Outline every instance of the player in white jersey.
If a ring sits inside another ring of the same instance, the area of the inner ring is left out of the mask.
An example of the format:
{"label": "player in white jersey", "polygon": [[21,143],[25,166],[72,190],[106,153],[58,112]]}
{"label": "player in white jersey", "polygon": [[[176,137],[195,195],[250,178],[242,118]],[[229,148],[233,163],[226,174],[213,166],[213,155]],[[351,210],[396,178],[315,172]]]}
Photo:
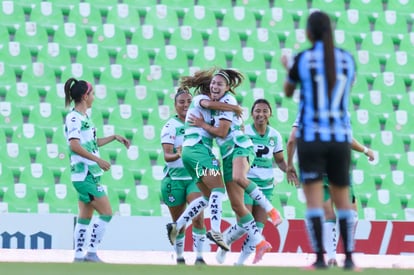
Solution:
{"label": "player in white jersey", "polygon": [[[269,126],[269,118],[272,114],[272,110],[268,101],[264,99],[257,99],[254,103],[251,109],[251,113],[254,123],[246,125],[244,132],[251,139],[254,146],[255,157],[247,174],[248,179],[254,182],[258,186],[269,201],[271,202],[273,197],[274,183],[274,174],[273,163],[275,162],[284,173],[287,165],[284,159],[283,152],[283,141],[279,132],[275,129]],[[245,192],[244,199],[247,208],[253,214],[259,231],[262,232],[267,220],[267,212]],[[225,239],[229,245],[244,235],[244,231],[237,223],[229,227],[225,232]],[[254,251],[251,238],[247,237],[244,243],[239,257],[236,263],[238,265],[243,265],[246,260]],[[217,262],[223,263],[225,259],[225,251],[219,251],[216,256]]]}
{"label": "player in white jersey", "polygon": [[[72,101],[74,102],[74,108],[66,115],[65,129],[65,133],[70,152],[71,168],[71,176],[72,182],[79,195],[79,213],[74,232],[75,254],[74,262],[81,262],[85,261],[94,262],[102,262],[97,255],[97,248],[103,237],[106,226],[112,218],[112,210],[108,199],[103,188],[100,184],[100,176],[106,171],[110,170],[110,163],[100,158],[98,146],[99,147],[116,140],[120,142],[129,148],[130,142],[122,136],[114,135],[103,138],[97,138],[96,130],[91,120],[87,114],[87,109],[91,108],[94,98],[94,92],[91,84],[83,80],[78,80],[71,78],[66,81],[64,88],[65,94],[65,106],[69,107]],[[89,227],[94,210],[99,213],[99,218]],[[89,243],[85,249],[85,240],[89,239]],[[89,229],[90,237],[86,237]]]}
{"label": "player in white jersey", "polygon": [[[210,101],[208,84],[211,78],[209,74],[205,75],[204,72],[200,72],[190,77],[182,77],[181,82],[181,87],[195,87],[195,95],[187,112],[185,125],[185,129],[182,153],[183,164],[193,179],[197,181],[198,186],[203,196],[191,202],[181,216],[175,222],[167,224],[167,230],[169,239],[171,244],[175,244],[178,232],[191,220],[204,210],[208,205],[210,210],[210,220],[211,230],[207,232],[207,237],[223,249],[228,250],[228,246],[223,242],[221,230],[221,218],[222,201],[225,194],[225,190],[219,162],[212,151],[212,146],[213,140],[211,135],[204,129],[190,123],[189,118],[192,115],[201,116],[203,121],[212,127],[211,123],[213,123],[210,109],[233,111],[241,114],[242,110],[240,106]],[[197,82],[198,86],[188,85]],[[207,79],[208,83],[204,83]]]}
{"label": "player in white jersey", "polygon": [[[184,213],[187,203],[189,204],[193,201],[201,197],[202,194],[197,186],[197,182],[193,179],[185,167],[181,158],[185,127],[184,123],[187,112],[192,100],[192,96],[187,89],[179,88],[175,95],[174,102],[176,113],[173,117],[171,117],[163,127],[161,133],[161,142],[166,163],[165,171],[165,175],[161,183],[161,193],[164,203],[168,206],[173,222],[176,222],[180,216]],[[204,215],[201,213],[192,220],[192,229],[193,249],[197,254],[195,264],[205,264],[202,254],[206,231],[204,224]],[[183,227],[178,234],[174,245],[174,249],[176,253],[176,260],[178,264],[185,264],[185,260],[183,256],[185,240],[185,227]]]}
{"label": "player in white jersey", "polygon": [[[195,116],[190,116],[193,124],[201,127],[216,137],[217,142],[223,159],[223,164],[224,180],[226,184],[226,188],[232,207],[238,218],[238,224],[248,235],[251,238],[253,246],[256,252],[253,263],[257,263],[262,258],[263,254],[271,250],[271,245],[264,238],[257,228],[254,217],[244,204],[244,192],[248,193],[250,197],[255,199],[265,210],[274,225],[276,226],[281,223],[281,218],[279,213],[266,198],[254,182],[250,181],[247,177],[247,173],[254,158],[254,151],[252,141],[242,132],[242,120],[233,112],[220,112],[214,112],[214,127],[205,123],[202,119],[200,119]],[[234,96],[236,87],[240,85],[244,78],[240,72],[232,69],[218,69],[212,76],[210,87],[211,97],[212,101],[219,101],[228,104],[238,104]],[[224,137],[220,134],[223,132],[227,133]]]}

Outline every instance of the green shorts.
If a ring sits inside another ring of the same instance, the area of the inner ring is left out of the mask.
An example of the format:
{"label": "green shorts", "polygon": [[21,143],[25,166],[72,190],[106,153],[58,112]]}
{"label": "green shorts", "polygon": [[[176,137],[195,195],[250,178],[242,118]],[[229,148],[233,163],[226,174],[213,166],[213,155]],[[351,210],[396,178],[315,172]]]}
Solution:
{"label": "green shorts", "polygon": [[205,175],[210,175],[221,176],[220,166],[218,160],[209,148],[208,148],[201,143],[199,143],[192,146],[184,146],[182,150],[182,157],[183,163],[185,167],[190,174],[192,178],[197,180],[201,178]]}
{"label": "green shorts", "polygon": [[246,157],[250,166],[253,162],[255,157],[254,148],[252,147],[245,148],[236,146],[234,149],[233,153],[228,156],[224,159],[223,160],[223,171],[224,181],[225,183],[230,182],[234,179],[232,177],[233,167],[233,160],[238,157]]}
{"label": "green shorts", "polygon": [[103,186],[100,185],[100,177],[93,177],[92,174],[88,173],[84,181],[75,181],[74,180],[73,185],[77,192],[78,192],[79,200],[85,203],[90,203],[94,198],[98,198],[106,196],[105,190],[104,190]]}
{"label": "green shorts", "polygon": [[[267,199],[268,199],[271,203],[274,195],[274,187],[272,188],[261,189],[261,190]],[[245,191],[244,194],[244,201],[246,205],[259,205],[257,201],[253,200]]]}
{"label": "green shorts", "polygon": [[167,206],[171,207],[185,204],[187,200],[186,199],[188,194],[200,192],[195,180],[174,180],[167,176],[161,181],[161,195],[164,202]]}

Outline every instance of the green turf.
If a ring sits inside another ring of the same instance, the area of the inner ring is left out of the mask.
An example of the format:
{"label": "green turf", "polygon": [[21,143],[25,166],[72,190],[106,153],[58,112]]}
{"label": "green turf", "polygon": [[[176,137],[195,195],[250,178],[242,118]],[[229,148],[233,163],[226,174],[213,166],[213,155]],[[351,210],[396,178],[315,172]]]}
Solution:
{"label": "green turf", "polygon": [[[216,275],[271,275],[279,274],[290,275],[302,274],[310,272],[312,275],[325,274],[333,275],[337,274],[352,273],[343,271],[341,268],[332,268],[328,270],[316,271],[305,271],[300,268],[276,267],[246,266],[239,267],[227,266],[182,266],[160,265],[136,265],[114,264],[105,264],[83,263],[72,264],[64,263],[0,263],[0,273],[10,275],[17,274],[21,275],[28,274],[35,275],[39,274],[44,275],[52,274],[56,275],[67,274],[73,275],[77,274],[98,275],[112,274],[123,275],[133,274],[146,275],[205,275],[209,274]],[[395,275],[404,275],[413,274],[413,270],[391,269],[364,269],[361,273],[368,275],[387,275],[391,272]]]}

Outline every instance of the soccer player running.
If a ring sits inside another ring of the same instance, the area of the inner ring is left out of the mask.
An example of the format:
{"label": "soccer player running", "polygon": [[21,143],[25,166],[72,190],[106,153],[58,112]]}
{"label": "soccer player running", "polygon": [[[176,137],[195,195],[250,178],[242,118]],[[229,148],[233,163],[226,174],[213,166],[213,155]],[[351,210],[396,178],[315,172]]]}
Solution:
{"label": "soccer player running", "polygon": [[340,231],[344,245],[345,255],[344,270],[354,270],[355,266],[352,256],[354,248],[353,221],[352,207],[349,198],[350,181],[349,172],[350,166],[352,134],[348,109],[349,94],[355,75],[355,62],[350,52],[334,47],[332,27],[329,17],[325,12],[315,11],[309,15],[307,22],[307,37],[312,44],[311,48],[303,51],[296,56],[292,67],[288,69],[286,58],[281,60],[288,71],[288,77],[284,85],[284,90],[287,97],[293,96],[296,85],[300,83],[299,126],[296,136],[300,174],[307,203],[306,217],[306,225],[313,249],[316,254],[316,261],[308,268],[313,269],[322,269],[327,267],[324,259],[323,234],[323,222],[324,218],[323,201],[323,177],[326,175],[330,185],[332,199],[336,208]]}
{"label": "soccer player running", "polygon": [[[69,107],[73,100],[75,107],[66,115],[65,129],[65,133],[70,152],[71,170],[71,180],[79,196],[79,213],[74,232],[75,255],[74,262],[103,262],[97,255],[98,246],[103,238],[106,227],[112,217],[112,210],[107,196],[103,188],[100,184],[100,178],[104,171],[110,170],[110,163],[100,158],[98,147],[102,146],[116,140],[125,145],[126,149],[130,147],[130,141],[121,136],[115,135],[97,139],[96,130],[90,118],[87,114],[87,110],[92,107],[94,99],[94,91],[91,84],[83,80],[78,80],[71,78],[66,81],[64,88],[65,94],[65,106]],[[89,226],[95,209],[99,213],[99,217],[89,229]],[[85,249],[85,240],[89,238],[89,243]],[[90,237],[86,237],[88,229]]]}
{"label": "soccer player running", "polygon": [[[186,88],[179,88],[175,95],[174,102],[176,113],[173,117],[171,117],[163,127],[161,133],[161,142],[163,150],[164,158],[166,162],[165,175],[161,183],[161,192],[164,203],[168,206],[173,222],[176,222],[180,216],[184,213],[187,202],[188,204],[202,196],[197,184],[185,168],[181,157],[182,153],[182,145],[184,137],[184,123],[187,112],[192,100],[192,96]],[[196,257],[195,264],[205,264],[202,254],[206,231],[204,223],[204,215],[201,213],[192,220],[192,228],[193,250],[196,251]],[[185,239],[185,226],[178,233],[174,247],[177,264],[185,264],[185,260],[183,256]]]}
{"label": "soccer player running", "polygon": [[240,116],[242,112],[242,108],[237,105],[233,105],[220,102],[215,102],[210,100],[210,90],[209,86],[211,79],[211,73],[197,72],[192,77],[181,77],[181,87],[188,87],[195,88],[195,95],[189,108],[186,114],[184,139],[182,147],[182,158],[184,166],[190,174],[192,178],[196,180],[199,188],[203,195],[190,203],[180,217],[175,222],[167,224],[167,233],[171,244],[174,245],[179,231],[186,226],[187,223],[202,212],[208,205],[210,209],[210,219],[211,229],[206,235],[209,239],[225,250],[229,249],[223,238],[221,231],[222,209],[222,204],[225,194],[225,189],[220,167],[220,163],[212,151],[213,139],[212,135],[202,128],[195,125],[189,122],[189,117],[193,114],[202,118],[208,124],[213,123],[213,118],[210,109],[235,112]]}
{"label": "soccer player running", "polygon": [[[265,99],[257,99],[253,104],[251,108],[251,115],[253,119],[253,123],[246,125],[244,131],[251,139],[254,145],[255,157],[247,175],[248,179],[257,184],[263,193],[270,202],[272,201],[274,188],[274,176],[273,163],[275,162],[280,169],[285,173],[287,165],[284,159],[283,150],[283,142],[281,134],[274,128],[269,125],[269,119],[272,115],[272,109],[270,103]],[[258,230],[262,233],[267,220],[267,214],[261,206],[256,202],[246,193],[244,195],[244,201],[248,210],[253,214]],[[227,229],[224,233],[225,240],[229,245],[244,235],[245,230],[236,223]],[[235,265],[243,265],[246,260],[254,251],[251,238],[247,237],[244,242],[238,259]],[[226,251],[219,249],[216,255],[216,260],[220,263],[224,263]]]}
{"label": "soccer player running", "polygon": [[[231,205],[238,218],[238,225],[248,236],[253,247],[252,250],[256,252],[252,263],[258,263],[265,253],[270,251],[272,247],[264,238],[257,226],[252,214],[246,206],[244,202],[244,196],[245,192],[253,199],[265,210],[266,219],[268,215],[275,226],[279,225],[282,221],[280,214],[273,206],[260,189],[255,183],[247,178],[247,174],[254,159],[254,147],[252,141],[243,131],[243,122],[237,115],[232,112],[221,112],[214,115],[215,126],[206,123],[195,115],[190,116],[190,120],[193,124],[201,127],[216,137],[217,144],[218,144],[223,161],[224,180],[226,184],[226,188]],[[212,76],[210,87],[211,99],[229,104],[238,104],[235,95],[235,88],[239,86],[245,77],[239,72],[232,69],[218,69]]]}

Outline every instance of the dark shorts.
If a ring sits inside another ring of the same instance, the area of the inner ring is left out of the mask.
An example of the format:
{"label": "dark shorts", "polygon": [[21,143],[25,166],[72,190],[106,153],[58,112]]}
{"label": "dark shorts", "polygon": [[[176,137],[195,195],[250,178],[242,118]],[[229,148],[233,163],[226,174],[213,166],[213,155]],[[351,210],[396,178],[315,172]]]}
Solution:
{"label": "dark shorts", "polygon": [[318,141],[312,142],[305,142],[301,139],[297,139],[297,147],[301,181],[306,184],[312,182],[323,179],[324,175],[326,175],[330,184],[338,186],[350,186],[350,173],[351,145],[347,142],[322,142]]}

